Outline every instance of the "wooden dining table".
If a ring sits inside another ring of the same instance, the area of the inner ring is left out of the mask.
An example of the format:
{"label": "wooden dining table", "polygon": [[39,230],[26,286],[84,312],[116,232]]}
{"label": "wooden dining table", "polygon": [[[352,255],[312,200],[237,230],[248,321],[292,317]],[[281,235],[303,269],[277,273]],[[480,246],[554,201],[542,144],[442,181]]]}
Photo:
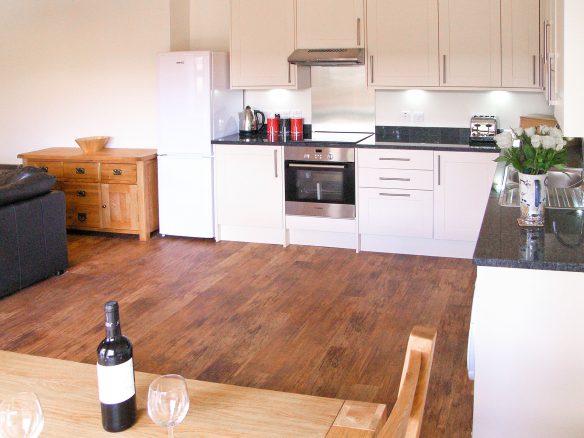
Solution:
{"label": "wooden dining table", "polygon": [[[174,429],[176,437],[375,437],[388,416],[386,405],[274,391],[187,379],[190,402],[190,409],[184,421]],[[9,398],[18,392],[31,391],[36,393],[41,403],[44,414],[45,422],[41,437],[82,437],[86,438],[112,436],[102,428],[95,365],[29,355],[0,350],[0,400]],[[129,429],[114,435],[121,437],[166,437],[166,431],[152,422],[147,413],[147,397],[149,384],[159,375],[140,372],[135,372],[138,415],[137,423]]]}

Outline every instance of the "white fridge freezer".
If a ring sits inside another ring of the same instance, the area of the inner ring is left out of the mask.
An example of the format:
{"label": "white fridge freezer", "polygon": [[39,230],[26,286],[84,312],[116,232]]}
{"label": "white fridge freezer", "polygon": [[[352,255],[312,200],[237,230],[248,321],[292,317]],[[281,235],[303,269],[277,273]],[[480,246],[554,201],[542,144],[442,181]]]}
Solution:
{"label": "white fridge freezer", "polygon": [[238,114],[243,108],[243,91],[229,89],[229,74],[228,55],[225,53],[198,51],[194,52],[172,52],[160,54],[158,58],[159,123],[158,166],[159,196],[159,230],[161,235],[210,238],[214,237],[213,198],[213,160],[211,139],[238,133]]}

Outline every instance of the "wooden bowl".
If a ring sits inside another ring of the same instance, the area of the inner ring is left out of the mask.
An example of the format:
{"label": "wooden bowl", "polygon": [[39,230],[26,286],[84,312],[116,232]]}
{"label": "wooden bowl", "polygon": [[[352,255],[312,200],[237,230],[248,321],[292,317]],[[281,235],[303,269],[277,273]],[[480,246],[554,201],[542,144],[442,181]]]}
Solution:
{"label": "wooden bowl", "polygon": [[94,153],[99,151],[103,149],[110,139],[110,137],[106,136],[95,136],[91,137],[78,138],[74,141],[80,146],[84,153]]}

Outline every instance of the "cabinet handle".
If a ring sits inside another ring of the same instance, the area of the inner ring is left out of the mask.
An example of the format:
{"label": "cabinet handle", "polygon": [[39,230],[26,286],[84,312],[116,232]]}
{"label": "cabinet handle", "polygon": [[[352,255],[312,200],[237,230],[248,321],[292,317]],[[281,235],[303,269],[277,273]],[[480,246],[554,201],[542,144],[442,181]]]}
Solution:
{"label": "cabinet handle", "polygon": [[361,44],[361,36],[360,38],[361,30],[361,19],[359,18],[357,18],[357,46],[360,46]]}
{"label": "cabinet handle", "polygon": [[400,181],[409,182],[412,180],[409,178],[385,177],[379,177],[379,180],[384,181]]}
{"label": "cabinet handle", "polygon": [[80,197],[86,197],[86,192],[84,190],[80,190],[76,192],[77,196]]}
{"label": "cabinet handle", "polygon": [[288,63],[288,83],[291,84],[291,65],[292,64]]}
{"label": "cabinet handle", "polygon": [[409,158],[404,158],[386,157],[380,157],[379,160],[382,161],[411,161],[411,159]]}
{"label": "cabinet handle", "polygon": [[536,85],[536,55],[533,55],[533,85]]}
{"label": "cabinet handle", "polygon": [[102,206],[103,209],[107,208],[107,207],[104,203]]}
{"label": "cabinet handle", "polygon": [[85,168],[79,167],[75,168],[76,175],[77,174],[84,174],[86,173]]}
{"label": "cabinet handle", "polygon": [[46,166],[41,166],[40,169],[44,172],[48,172],[48,167]]}
{"label": "cabinet handle", "polygon": [[81,222],[85,222],[87,219],[87,214],[85,213],[78,213],[77,216],[78,221]]}
{"label": "cabinet handle", "polygon": [[443,54],[443,84],[447,83],[446,82],[446,54]]}
{"label": "cabinet handle", "polygon": [[437,155],[437,164],[438,170],[437,168],[438,176],[437,174],[438,181],[438,185],[441,185],[441,156],[439,155]]}
{"label": "cabinet handle", "polygon": [[409,194],[400,194],[384,193],[382,192],[378,194],[381,196],[399,197],[411,197],[411,195]]}
{"label": "cabinet handle", "polygon": [[372,55],[370,55],[370,59],[371,77],[371,84],[375,83],[374,82],[374,56]]}
{"label": "cabinet handle", "polygon": [[549,47],[548,32],[550,25],[549,20],[545,20],[544,23],[544,58],[547,59],[549,52]]}
{"label": "cabinet handle", "polygon": [[122,169],[113,169],[112,171],[113,175],[118,176],[122,175],[123,172]]}
{"label": "cabinet handle", "polygon": [[275,178],[278,178],[278,158],[277,149],[276,149],[272,152],[274,152],[274,174]]}

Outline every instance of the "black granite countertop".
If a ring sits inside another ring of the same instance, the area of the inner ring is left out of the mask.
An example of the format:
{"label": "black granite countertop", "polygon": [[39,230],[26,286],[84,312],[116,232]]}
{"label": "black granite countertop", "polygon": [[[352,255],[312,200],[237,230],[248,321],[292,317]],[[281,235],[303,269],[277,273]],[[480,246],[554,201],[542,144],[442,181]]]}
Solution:
{"label": "black granite countertop", "polygon": [[[486,266],[563,271],[584,272],[584,210],[550,209],[545,210],[545,227],[520,227],[517,223],[519,207],[504,207],[499,205],[500,171],[496,175],[492,190],[488,201],[473,258],[474,263],[479,266]],[[583,157],[579,154],[571,158],[570,166],[581,167]]]}

